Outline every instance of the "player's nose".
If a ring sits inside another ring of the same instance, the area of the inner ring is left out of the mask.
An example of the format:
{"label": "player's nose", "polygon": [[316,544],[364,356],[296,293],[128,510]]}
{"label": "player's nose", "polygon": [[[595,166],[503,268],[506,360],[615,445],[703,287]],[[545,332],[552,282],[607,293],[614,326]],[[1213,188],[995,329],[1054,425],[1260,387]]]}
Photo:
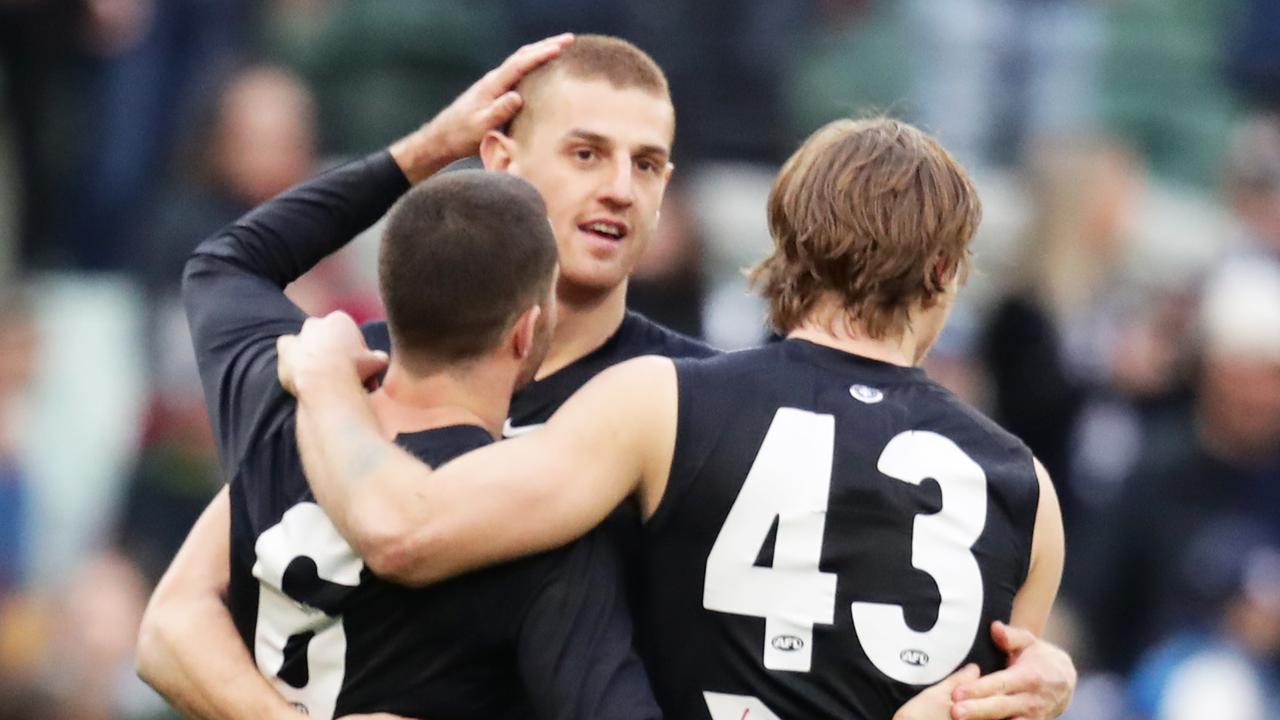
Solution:
{"label": "player's nose", "polygon": [[629,207],[634,201],[634,183],[632,163],[629,157],[618,157],[610,165],[608,173],[601,188],[601,199],[612,205],[623,207]]}

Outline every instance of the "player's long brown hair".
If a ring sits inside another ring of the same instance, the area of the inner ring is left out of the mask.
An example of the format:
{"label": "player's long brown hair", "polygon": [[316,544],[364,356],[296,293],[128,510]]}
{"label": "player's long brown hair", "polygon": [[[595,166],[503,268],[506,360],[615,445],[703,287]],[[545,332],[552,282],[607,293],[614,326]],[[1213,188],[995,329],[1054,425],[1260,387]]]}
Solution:
{"label": "player's long brown hair", "polygon": [[770,303],[770,319],[776,330],[784,334],[799,326],[823,298],[837,299],[846,312],[846,319],[873,340],[903,332],[913,302],[944,292],[951,276],[966,264],[968,247],[981,218],[981,204],[969,175],[935,139],[907,123],[883,117],[862,120],[838,119],[815,132],[784,165],[775,182],[768,201],[768,221],[774,244],[773,254],[750,272],[750,279]]}

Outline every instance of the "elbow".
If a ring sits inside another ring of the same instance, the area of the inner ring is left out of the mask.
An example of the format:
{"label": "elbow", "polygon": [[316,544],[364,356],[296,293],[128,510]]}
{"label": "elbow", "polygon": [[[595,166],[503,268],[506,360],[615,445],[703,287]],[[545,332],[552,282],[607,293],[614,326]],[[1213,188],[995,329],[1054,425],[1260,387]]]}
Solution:
{"label": "elbow", "polygon": [[202,285],[201,280],[206,276],[209,269],[209,260],[204,251],[204,243],[187,258],[181,277],[181,297],[185,306],[189,307],[194,297],[198,296]]}
{"label": "elbow", "polygon": [[410,527],[396,520],[393,515],[385,513],[365,513],[362,520],[359,516],[352,518],[353,543],[368,569],[378,577],[397,584],[414,587],[423,586],[442,578],[437,567],[440,558],[437,537],[430,526]]}
{"label": "elbow", "polygon": [[169,615],[153,601],[146,609],[139,628],[136,650],[135,669],[139,677],[150,686],[156,687],[162,671],[167,662],[168,652],[174,641],[175,623]]}

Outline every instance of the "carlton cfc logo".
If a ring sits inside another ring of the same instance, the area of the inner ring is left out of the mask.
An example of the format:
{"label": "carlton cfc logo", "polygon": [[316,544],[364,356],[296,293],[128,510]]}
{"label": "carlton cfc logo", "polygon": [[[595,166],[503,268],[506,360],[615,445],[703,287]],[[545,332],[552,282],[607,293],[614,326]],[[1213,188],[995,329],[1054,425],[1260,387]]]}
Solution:
{"label": "carlton cfc logo", "polygon": [[778,635],[771,640],[771,644],[775,649],[785,652],[792,652],[801,650],[804,646],[804,640],[794,635]]}
{"label": "carlton cfc logo", "polygon": [[848,389],[853,398],[866,404],[873,404],[878,403],[883,400],[884,396],[882,390],[865,385],[859,384],[855,384]]}

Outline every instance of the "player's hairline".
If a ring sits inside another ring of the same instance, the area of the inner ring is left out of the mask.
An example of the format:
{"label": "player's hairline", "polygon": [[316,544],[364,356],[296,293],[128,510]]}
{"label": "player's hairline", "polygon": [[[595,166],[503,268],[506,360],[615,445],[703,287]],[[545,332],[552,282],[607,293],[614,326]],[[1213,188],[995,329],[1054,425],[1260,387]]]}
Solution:
{"label": "player's hairline", "polygon": [[637,90],[665,103],[672,111],[672,129],[666,152],[670,154],[670,146],[674,145],[675,126],[674,121],[674,102],[671,96],[669,84],[664,74],[659,75],[661,82],[660,87],[649,87],[642,83],[619,83],[604,71],[576,64],[555,63],[527,76],[516,88],[522,98],[522,108],[499,130],[506,136],[515,138],[515,128],[530,124],[520,120],[527,119],[537,105],[537,98],[556,82],[570,80],[603,82],[618,91]]}

